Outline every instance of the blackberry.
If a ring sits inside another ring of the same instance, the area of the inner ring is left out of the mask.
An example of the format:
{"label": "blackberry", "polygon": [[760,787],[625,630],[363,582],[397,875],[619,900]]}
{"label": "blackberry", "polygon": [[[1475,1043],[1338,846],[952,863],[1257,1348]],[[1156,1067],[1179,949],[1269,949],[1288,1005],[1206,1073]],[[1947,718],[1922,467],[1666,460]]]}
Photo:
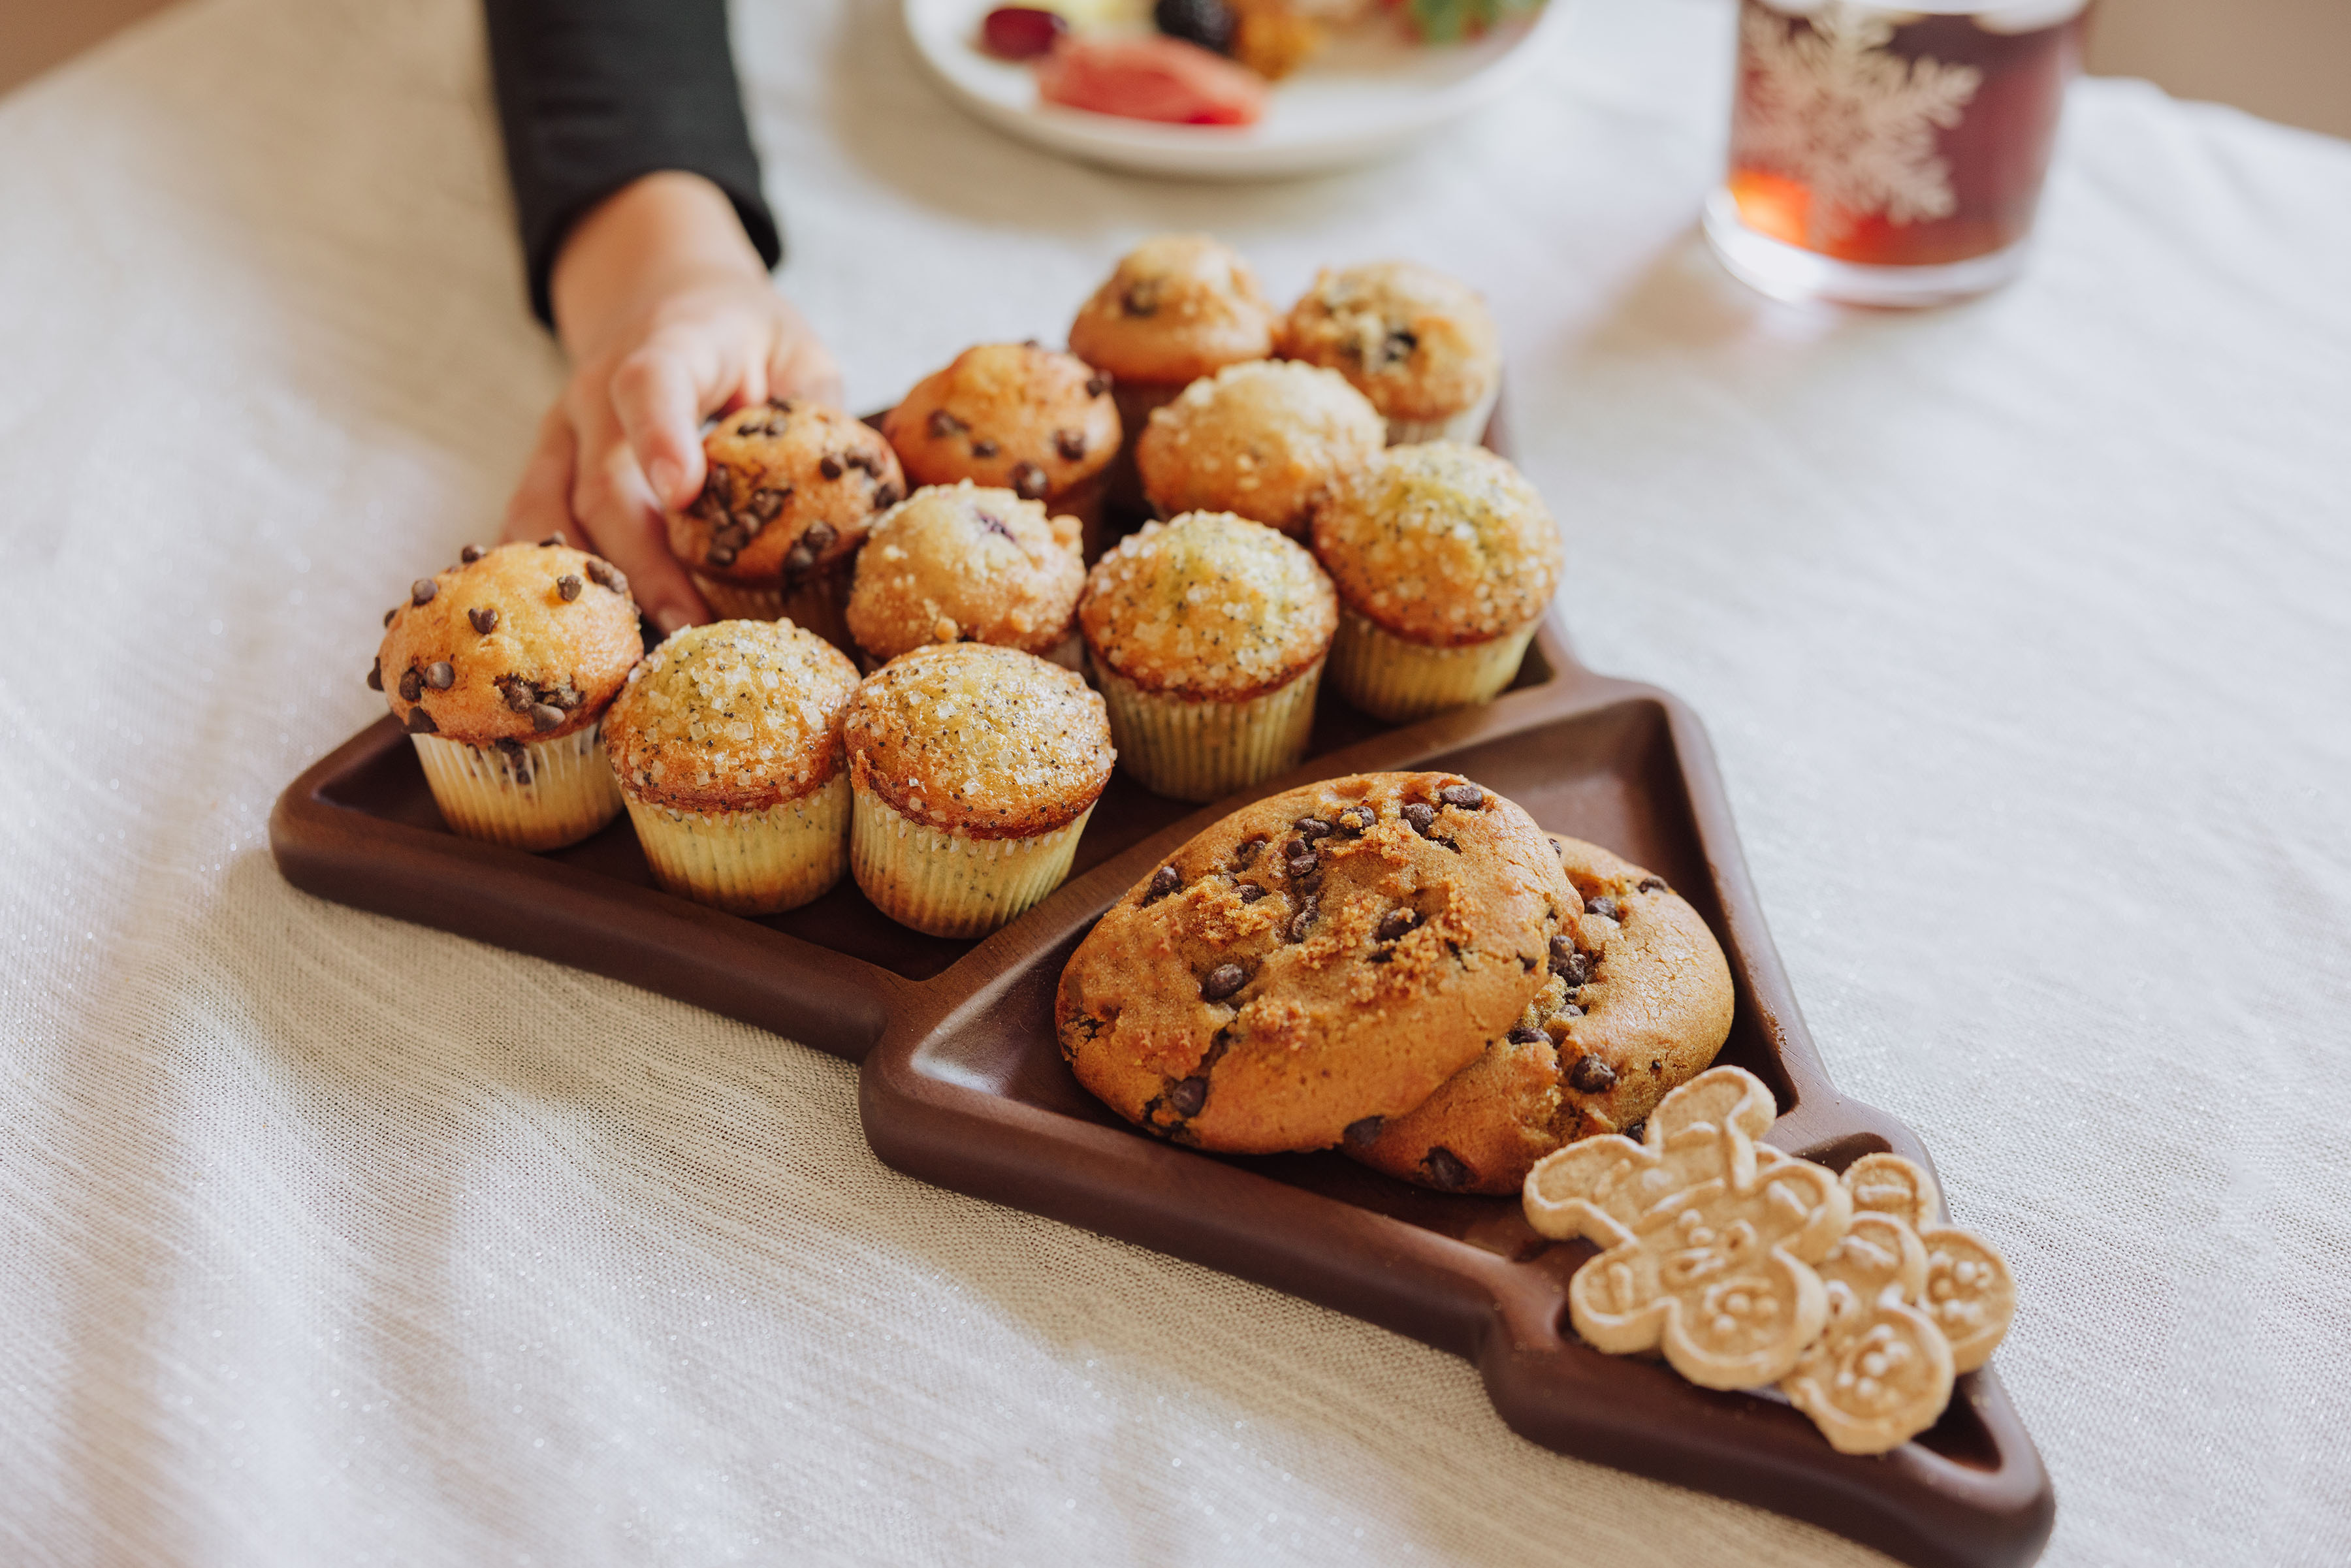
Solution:
{"label": "blackberry", "polygon": [[1235,29],[1235,17],[1226,0],[1155,0],[1154,23],[1161,33],[1204,47],[1219,54],[1228,53]]}

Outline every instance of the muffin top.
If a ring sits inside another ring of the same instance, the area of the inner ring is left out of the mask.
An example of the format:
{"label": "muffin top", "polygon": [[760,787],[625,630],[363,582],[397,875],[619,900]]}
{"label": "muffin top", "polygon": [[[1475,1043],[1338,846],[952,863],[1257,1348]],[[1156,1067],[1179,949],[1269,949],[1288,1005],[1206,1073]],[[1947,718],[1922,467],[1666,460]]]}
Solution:
{"label": "muffin top", "polygon": [[1282,354],[1334,369],[1345,376],[1389,419],[1443,420],[1473,407],[1490,389],[1500,370],[1497,330],[1480,298],[1466,286],[1445,275],[1410,263],[1388,262],[1339,270],[1323,269],[1280,329]]}
{"label": "muffin top", "polygon": [[644,658],[612,706],[604,739],[622,790],[638,801],[687,810],[757,810],[801,798],[829,781],[841,766],[841,718],[859,679],[852,662],[827,641],[790,622],[736,620],[681,629]]}
{"label": "muffin top", "polygon": [[707,476],[703,490],[687,509],[667,515],[670,549],[684,562],[715,579],[766,586],[781,580],[788,593],[810,573],[836,566],[854,555],[873,514],[898,502],[906,486],[894,453],[877,432],[842,413],[804,399],[750,406],[722,418],[704,440]]}
{"label": "muffin top", "polygon": [[465,548],[463,563],[413,582],[408,598],[392,612],[370,682],[384,690],[392,714],[413,733],[435,733],[476,747],[556,737],[595,724],[643,654],[636,608],[622,573],[600,558],[561,544],[559,536],[543,543]]}
{"label": "muffin top", "polygon": [[1121,379],[1149,382],[1186,382],[1235,362],[1263,359],[1271,352],[1278,317],[1260,293],[1256,278],[1238,252],[1204,235],[1165,235],[1148,239],[1121,259],[1114,272],[1082,306],[1070,330],[1070,350],[1082,360]]}
{"label": "muffin top", "polygon": [[925,487],[875,522],[860,559],[846,616],[852,637],[866,653],[883,662],[923,644],[969,640],[1043,653],[1066,637],[1084,580],[1077,518],[1048,517],[1045,507],[1005,490],[978,488],[967,480],[955,486]]}
{"label": "muffin top", "polygon": [[1137,445],[1136,458],[1145,494],[1163,516],[1194,509],[1230,511],[1296,536],[1306,534],[1312,513],[1339,473],[1367,460],[1385,447],[1385,423],[1369,401],[1335,371],[1292,361],[1262,361],[1233,365],[1189,385],[1179,397],[1154,413]]}
{"label": "muffin top", "polygon": [[927,645],[898,657],[861,684],[843,726],[856,789],[872,790],[900,814],[927,826],[980,839],[1031,837],[1067,825],[1092,805],[1108,782],[1115,757],[1103,702],[1076,674],[1017,650],[976,642]]}
{"label": "muffin top", "polygon": [[1101,470],[1113,458],[1121,444],[1121,426],[1107,379],[1074,356],[1029,344],[985,344],[966,350],[946,368],[916,384],[884,420],[883,432],[915,485],[941,485],[969,479],[978,486],[1010,488],[1024,498],[1051,500]]}
{"label": "muffin top", "polygon": [[1557,528],[1537,492],[1509,462],[1484,449],[1452,441],[1394,447],[1343,476],[1314,517],[1313,547],[1346,606],[1402,638],[1435,647],[1469,644],[1513,632],[1541,616],[1559,583],[1563,552]]}
{"label": "muffin top", "polygon": [[1331,581],[1308,550],[1276,531],[1229,513],[1194,512],[1129,536],[1098,562],[1088,580],[1079,615],[1089,647],[1101,664],[1147,691],[1228,703],[1248,700],[1287,684],[1328,652],[1337,623],[1337,601]]}

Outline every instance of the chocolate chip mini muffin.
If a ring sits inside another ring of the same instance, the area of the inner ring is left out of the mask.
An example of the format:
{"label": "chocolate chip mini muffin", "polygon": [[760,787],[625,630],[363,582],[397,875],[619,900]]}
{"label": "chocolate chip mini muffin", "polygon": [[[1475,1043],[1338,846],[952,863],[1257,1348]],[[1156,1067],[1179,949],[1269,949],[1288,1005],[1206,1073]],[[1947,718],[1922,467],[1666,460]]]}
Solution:
{"label": "chocolate chip mini muffin", "polygon": [[622,800],[598,738],[600,721],[643,652],[636,609],[622,574],[598,557],[564,546],[559,536],[540,544],[465,549],[462,564],[413,583],[407,599],[386,615],[386,632],[369,678],[410,733],[444,819],[458,832],[531,850],[555,849],[591,835],[620,811]]}
{"label": "chocolate chip mini muffin", "polygon": [[917,383],[884,419],[883,431],[911,480],[918,486],[949,485],[967,479],[980,486],[1006,488],[1081,521],[1089,556],[1100,529],[1106,471],[1119,450],[1122,428],[1108,379],[1075,357],[1030,344],[987,344],[967,350],[945,369]]}
{"label": "chocolate chip mini muffin", "polygon": [[891,446],[875,431],[842,413],[803,399],[747,407],[722,418],[704,440],[708,478],[695,502],[668,517],[669,543],[714,611],[724,618],[770,620],[782,616],[845,647],[849,640],[841,613],[850,584],[850,569],[873,515],[897,503],[905,493],[905,481]]}
{"label": "chocolate chip mini muffin", "polygon": [[1388,440],[1395,444],[1448,439],[1480,441],[1500,390],[1500,361],[1496,326],[1476,292],[1442,273],[1409,263],[1391,262],[1320,272],[1314,284],[1292,308],[1280,329],[1280,351],[1287,357],[1334,369],[1363,391],[1388,422]]}
{"label": "chocolate chip mini muffin", "polygon": [[1313,549],[1336,585],[1343,611],[1331,660],[1331,679],[1350,703],[1384,721],[1399,723],[1493,697],[1512,680],[1560,579],[1562,552],[1558,529],[1537,492],[1510,464],[1481,447],[1443,442],[1397,447],[1342,476],[1314,517]]}
{"label": "chocolate chip mini muffin", "polygon": [[734,620],[683,629],[660,644],[633,673],[605,721],[605,742],[640,842],[657,880],[668,890],[737,914],[764,915],[797,907],[827,892],[847,867],[852,808],[841,724],[859,676],[850,660],[829,642],[786,621]]}
{"label": "chocolate chip mini muffin", "polygon": [[858,562],[847,622],[859,649],[878,663],[927,643],[977,641],[1050,656],[1068,645],[1085,575],[1080,554],[1080,525],[1071,517],[1049,517],[1042,504],[966,482],[921,489],[876,522]]}
{"label": "chocolate chip mini muffin", "polygon": [[1552,835],[1562,869],[1582,900],[1582,912],[1552,941],[1548,982],[1507,1035],[1412,1111],[1348,1140],[1348,1154],[1389,1174],[1435,1187],[1501,1195],[1516,1193],[1537,1161],[1570,1142],[1611,1132],[1639,1137],[1640,1125],[1667,1092],[1708,1069],[1726,1040],[1734,1009],[1731,979],[1721,950],[1698,914],[1656,875],[1583,840]]}
{"label": "chocolate chip mini muffin", "polygon": [[1120,1114],[1146,1129],[1207,1150],[1259,1153],[1328,1148],[1408,1112],[1516,1024],[1548,985],[1550,943],[1574,916],[1576,900],[1544,835],[1517,805],[1452,773],[1354,774],[1285,792],[1238,810],[1198,835],[1120,899],[1079,946],[1061,975],[1055,1012],[1060,1041],[1080,1082]]}
{"label": "chocolate chip mini muffin", "polygon": [[973,642],[923,646],[891,662],[860,685],[843,723],[854,794],[852,866],[859,884],[878,908],[902,924],[937,936],[975,937],[995,930],[1045,897],[1064,880],[1086,821],[1110,778],[1115,756],[1102,701],[1075,673],[1014,649]]}
{"label": "chocolate chip mini muffin", "polygon": [[1192,801],[1217,800],[1295,767],[1305,752],[1322,673],[1337,620],[1336,598],[1328,578],[1305,549],[1274,531],[1232,514],[1195,512],[1128,537],[1102,557],[1088,579],[1079,619],[1122,759],[1136,779],[1156,793]]}
{"label": "chocolate chip mini muffin", "polygon": [[1194,383],[1152,416],[1137,444],[1136,459],[1145,497],[1161,517],[1189,510],[1228,511],[1301,538],[1307,534],[1312,515],[1341,474],[1371,459],[1385,446],[1384,422],[1367,400],[1334,371],[1296,362],[1270,361],[1236,365]]}

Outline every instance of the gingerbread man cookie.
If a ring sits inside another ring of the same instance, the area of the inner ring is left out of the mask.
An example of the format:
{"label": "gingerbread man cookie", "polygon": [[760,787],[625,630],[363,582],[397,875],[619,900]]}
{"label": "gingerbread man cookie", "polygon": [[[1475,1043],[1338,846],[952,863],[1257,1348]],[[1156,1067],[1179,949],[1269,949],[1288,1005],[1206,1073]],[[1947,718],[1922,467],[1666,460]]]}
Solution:
{"label": "gingerbread man cookie", "polygon": [[1919,1291],[1907,1298],[1926,1312],[1949,1343],[1954,1367],[1961,1373],[1976,1370],[1988,1361],[2012,1322],[2015,1303],[2013,1278],[1999,1251],[1970,1232],[1941,1223],[1941,1203],[1932,1177],[1915,1163],[1893,1154],[1872,1154],[1856,1160],[1843,1177],[1857,1209],[1885,1212],[1901,1218],[1915,1230],[1925,1249],[1928,1273]]}
{"label": "gingerbread man cookie", "polygon": [[1915,1305],[1927,1283],[1928,1257],[1917,1236],[1904,1219],[1884,1211],[1857,1211],[1846,1233],[1815,1266],[1829,1301],[1827,1321],[1821,1334],[1779,1386],[1793,1405],[1814,1421],[1833,1447],[1846,1454],[1886,1453],[1934,1424],[1949,1403],[1954,1375],[1951,1349],[1933,1321]]}

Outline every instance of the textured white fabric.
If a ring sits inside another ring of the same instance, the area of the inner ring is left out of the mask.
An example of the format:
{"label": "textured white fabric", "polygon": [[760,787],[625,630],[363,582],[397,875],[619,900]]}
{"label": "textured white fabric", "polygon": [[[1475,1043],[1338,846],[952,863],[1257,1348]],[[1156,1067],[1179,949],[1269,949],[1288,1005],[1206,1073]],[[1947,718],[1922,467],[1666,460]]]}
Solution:
{"label": "textured white fabric", "polygon": [[[46,1563],[1872,1562],[1810,1528],[1547,1455],[1506,1432],[1462,1363],[1249,1284],[901,1178],[864,1149],[848,1067],[755,1030],[594,977],[310,900],[281,883],[264,841],[270,800],[298,768],[381,710],[360,679],[397,585],[488,532],[560,363],[524,313],[475,19],[467,0],[199,0],[0,104],[0,1561]],[[1763,305],[1719,276],[1691,235],[1721,140],[1729,17],[1711,0],[1583,0],[1569,51],[1521,96],[1394,168],[1249,191],[1123,180],[1043,160],[964,120],[918,79],[883,0],[753,0],[737,27],[758,134],[795,247],[783,281],[845,356],[859,402],[880,403],[970,340],[1058,333],[1123,245],[1167,225],[1227,233],[1287,296],[1319,261],[1407,254],[1474,278],[1506,323],[1520,445],[1571,536],[1570,609],[1589,659],[1677,688],[1709,719],[1773,931],[1838,1082],[1914,1123],[1940,1159],[1957,1210],[2014,1260],[2023,1311],[2000,1363],[2060,1489],[2053,1563],[2330,1563],[2351,1558],[2351,147],[2110,82],[2079,89],[2030,277],[1986,302],[1920,317],[1817,314]]]}

